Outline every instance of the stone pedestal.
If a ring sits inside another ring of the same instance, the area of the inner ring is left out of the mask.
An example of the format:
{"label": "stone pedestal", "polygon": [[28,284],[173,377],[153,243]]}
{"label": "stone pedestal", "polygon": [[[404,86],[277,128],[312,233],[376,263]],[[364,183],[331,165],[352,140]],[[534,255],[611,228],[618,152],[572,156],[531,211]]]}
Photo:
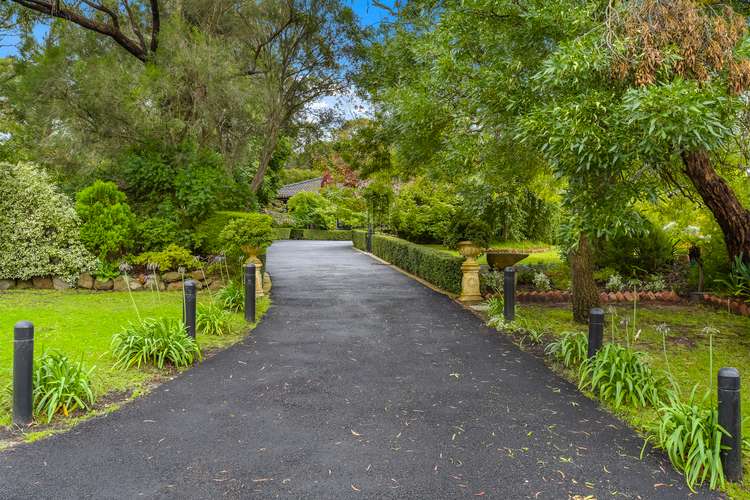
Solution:
{"label": "stone pedestal", "polygon": [[458,300],[462,302],[468,303],[479,302],[483,300],[480,292],[480,281],[479,276],[480,266],[474,258],[467,258],[461,267],[463,273],[462,280],[462,291]]}
{"label": "stone pedestal", "polygon": [[247,262],[255,264],[256,286],[256,298],[262,297],[265,295],[263,287],[263,277],[264,275],[262,269],[263,265],[259,258],[255,256],[250,256]]}

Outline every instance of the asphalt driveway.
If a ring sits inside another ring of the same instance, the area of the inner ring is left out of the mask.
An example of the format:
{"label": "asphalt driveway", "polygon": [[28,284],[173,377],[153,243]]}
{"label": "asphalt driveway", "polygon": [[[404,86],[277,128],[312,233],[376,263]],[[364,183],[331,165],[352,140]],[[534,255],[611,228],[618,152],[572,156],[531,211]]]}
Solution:
{"label": "asphalt driveway", "polygon": [[681,477],[658,455],[639,459],[642,440],[530,355],[524,353],[457,304],[342,242],[282,241],[272,245],[267,262],[274,281],[272,308],[251,337],[110,415],[85,422],[68,433],[0,453],[0,498],[470,498],[566,498],[577,495],[604,498],[686,498],[690,493]]}

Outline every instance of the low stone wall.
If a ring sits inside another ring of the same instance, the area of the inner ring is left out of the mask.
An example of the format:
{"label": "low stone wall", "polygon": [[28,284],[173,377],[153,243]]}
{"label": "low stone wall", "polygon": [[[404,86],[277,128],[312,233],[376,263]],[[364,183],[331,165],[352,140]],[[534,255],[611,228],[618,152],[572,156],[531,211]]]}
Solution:
{"label": "low stone wall", "polygon": [[65,290],[73,288],[87,290],[110,291],[145,290],[154,290],[158,289],[162,291],[177,291],[182,290],[182,278],[196,281],[198,289],[208,288],[215,291],[225,285],[224,280],[219,275],[205,275],[200,269],[183,275],[177,272],[168,272],[160,275],[144,274],[128,277],[120,276],[114,279],[104,280],[95,279],[90,273],[82,273],[74,285],[59,278],[43,277],[26,280],[0,280],[0,290],[20,289]]}

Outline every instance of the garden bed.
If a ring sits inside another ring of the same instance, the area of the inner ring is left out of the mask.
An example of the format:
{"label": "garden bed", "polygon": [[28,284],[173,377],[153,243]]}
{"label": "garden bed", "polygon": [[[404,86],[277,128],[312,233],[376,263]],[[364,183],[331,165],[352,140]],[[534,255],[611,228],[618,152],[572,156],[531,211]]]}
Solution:
{"label": "garden bed", "polygon": [[[141,317],[161,317],[178,319],[182,317],[182,293],[171,292],[130,294],[126,292],[111,292],[106,294],[84,291],[66,291],[15,290],[0,293],[0,345],[4,346],[0,351],[0,389],[10,386],[12,379],[12,351],[13,326],[17,321],[30,320],[35,324],[35,358],[39,357],[46,351],[60,351],[75,361],[81,360],[87,367],[96,366],[92,381],[94,390],[99,397],[93,412],[86,413],[85,417],[108,411],[112,406],[149,391],[153,386],[182,371],[173,369],[161,370],[148,366],[137,369],[116,369],[110,352],[112,336],[127,324],[138,320],[132,301],[136,304]],[[233,313],[233,332],[223,336],[198,335],[197,340],[203,350],[204,358],[214,352],[240,341],[255,325],[246,324],[241,313]],[[50,425],[36,424],[26,431],[37,433],[68,427],[77,420],[56,418]],[[0,426],[11,424],[10,403],[7,391],[3,391],[0,401]],[[268,298],[260,298],[257,313],[260,318],[268,309],[270,302]],[[198,294],[198,304],[207,302],[211,299],[207,290]],[[4,439],[0,434],[0,448]]]}

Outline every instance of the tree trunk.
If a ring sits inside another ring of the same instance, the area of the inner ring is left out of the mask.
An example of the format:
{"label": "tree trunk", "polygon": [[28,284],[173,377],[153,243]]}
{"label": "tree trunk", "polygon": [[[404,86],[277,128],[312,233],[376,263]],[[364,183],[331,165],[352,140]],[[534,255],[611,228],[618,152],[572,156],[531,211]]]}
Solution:
{"label": "tree trunk", "polygon": [[582,323],[587,323],[590,309],[599,306],[599,295],[597,287],[593,277],[594,267],[594,263],[592,251],[587,236],[582,232],[579,237],[579,241],[577,249],[569,254],[569,259],[571,264],[572,284],[572,294],[573,316],[575,322]]}
{"label": "tree trunk", "polygon": [[685,173],[690,179],[705,204],[712,213],[723,232],[727,250],[731,260],[742,253],[744,261],[750,261],[750,212],[744,208],[730,187],[716,172],[711,165],[709,156],[706,151],[700,150],[692,152],[683,152],[682,158],[685,169]]}
{"label": "tree trunk", "polygon": [[270,124],[269,130],[263,145],[259,159],[258,169],[251,183],[251,189],[253,193],[257,193],[263,182],[265,174],[278,144],[279,132],[279,126],[276,122]]}

